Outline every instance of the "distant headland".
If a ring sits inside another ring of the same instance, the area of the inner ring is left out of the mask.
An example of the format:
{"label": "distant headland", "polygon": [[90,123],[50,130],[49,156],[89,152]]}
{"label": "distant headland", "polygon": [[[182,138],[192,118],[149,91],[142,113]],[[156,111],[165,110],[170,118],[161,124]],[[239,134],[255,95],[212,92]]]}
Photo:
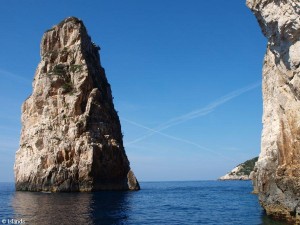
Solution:
{"label": "distant headland", "polygon": [[258,157],[255,157],[240,164],[233,169],[225,175],[219,178],[218,180],[252,180],[252,176],[254,169],[256,161],[257,163]]}

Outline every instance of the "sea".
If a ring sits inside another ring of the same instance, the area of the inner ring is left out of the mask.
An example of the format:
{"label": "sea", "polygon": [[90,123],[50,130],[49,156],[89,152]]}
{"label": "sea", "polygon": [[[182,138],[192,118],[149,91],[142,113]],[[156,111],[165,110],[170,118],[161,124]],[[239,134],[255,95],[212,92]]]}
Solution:
{"label": "sea", "polygon": [[252,186],[250,181],[190,181],[188,182],[141,182],[141,190],[136,192],[111,191],[88,193],[46,193],[24,192],[16,192],[13,183],[0,183],[0,224],[67,225],[73,225],[98,224],[102,225],[111,224],[142,224],[153,224],[157,225],[162,224],[178,225],[189,224],[218,225],[257,225],[261,224],[272,225],[281,225],[286,223],[274,221],[266,216],[265,212],[260,206],[256,195],[251,194]]}

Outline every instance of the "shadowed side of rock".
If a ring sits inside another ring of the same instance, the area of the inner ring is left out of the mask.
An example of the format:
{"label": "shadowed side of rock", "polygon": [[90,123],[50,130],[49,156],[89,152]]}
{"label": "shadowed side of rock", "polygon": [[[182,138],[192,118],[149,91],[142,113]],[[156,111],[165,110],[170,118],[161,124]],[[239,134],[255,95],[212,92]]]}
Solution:
{"label": "shadowed side of rock", "polygon": [[300,17],[300,2],[291,0],[247,0],[247,5],[255,15],[264,34],[268,40],[267,50],[265,55],[263,69],[263,102],[264,106],[263,121],[263,128],[261,144],[261,151],[254,176],[254,191],[258,193],[260,202],[266,211],[268,215],[294,223],[300,223],[300,128]]}
{"label": "shadowed side of rock", "polygon": [[82,21],[72,16],[64,20],[59,24],[44,33],[41,44],[41,60],[36,71],[33,83],[33,93],[22,105],[22,129],[20,147],[16,154],[15,169],[16,190],[39,191],[51,191],[55,192],[66,191],[128,190],[139,190],[139,185],[132,171],[124,149],[120,122],[117,113],[114,108],[110,86],[100,62],[99,46],[92,42]]}

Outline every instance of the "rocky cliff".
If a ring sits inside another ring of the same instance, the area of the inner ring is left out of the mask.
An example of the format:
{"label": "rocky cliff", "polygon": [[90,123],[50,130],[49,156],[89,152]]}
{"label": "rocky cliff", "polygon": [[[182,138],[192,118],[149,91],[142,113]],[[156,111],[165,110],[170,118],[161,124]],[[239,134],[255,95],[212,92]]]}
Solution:
{"label": "rocky cliff", "polygon": [[119,118],[114,108],[110,86],[100,62],[99,47],[92,42],[82,21],[71,16],[44,33],[41,44],[41,61],[38,66],[33,80],[33,94],[22,104],[22,129],[20,143],[20,147],[16,153],[15,164],[15,176],[16,190],[37,191],[50,191],[54,192],[69,191],[127,190],[139,190],[139,185],[131,169],[124,149]]}
{"label": "rocky cliff", "polygon": [[264,34],[268,40],[263,69],[263,102],[264,106],[263,119],[263,127],[261,147],[261,151],[257,165],[254,182],[254,189],[259,195],[260,202],[268,214],[276,218],[287,220],[294,223],[299,223],[300,219],[300,113],[300,4],[299,0],[247,0],[247,5],[255,15]]}
{"label": "rocky cliff", "polygon": [[242,163],[235,167],[235,168],[225,175],[219,178],[218,180],[250,180],[253,178],[252,176],[255,164],[257,162],[258,158],[259,157],[255,157],[255,158],[248,160],[243,163]]}

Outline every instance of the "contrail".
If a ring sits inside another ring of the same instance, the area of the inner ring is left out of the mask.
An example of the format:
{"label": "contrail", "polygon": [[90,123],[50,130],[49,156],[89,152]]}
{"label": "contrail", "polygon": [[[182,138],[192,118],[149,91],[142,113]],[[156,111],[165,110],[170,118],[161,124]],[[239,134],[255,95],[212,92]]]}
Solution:
{"label": "contrail", "polygon": [[[156,130],[150,128],[135,122],[127,119],[122,118],[122,120],[123,120],[134,125],[145,129],[152,132],[152,133],[156,133],[168,138],[185,143],[192,145],[198,148],[214,154],[216,154],[226,159],[232,160],[232,159],[223,155],[208,148],[200,145],[191,141],[184,139],[169,135]],[[126,147],[128,144],[127,142],[127,144],[125,143]]]}
{"label": "contrail", "polygon": [[7,71],[0,69],[0,72],[1,76],[6,76],[11,78],[15,78],[13,79],[16,80],[20,82],[20,81],[22,82],[31,83],[31,81],[30,80],[23,77]]}
{"label": "contrail", "polygon": [[202,108],[193,111],[185,114],[181,116],[173,118],[157,127],[157,128],[153,129],[147,134],[136,139],[126,144],[128,145],[139,142],[140,141],[152,135],[168,128],[182,123],[198,117],[204,116],[212,112],[218,107],[224,104],[232,99],[237,97],[260,86],[262,82],[258,82],[242,88],[234,91],[228,94],[223,96],[215,101]]}

